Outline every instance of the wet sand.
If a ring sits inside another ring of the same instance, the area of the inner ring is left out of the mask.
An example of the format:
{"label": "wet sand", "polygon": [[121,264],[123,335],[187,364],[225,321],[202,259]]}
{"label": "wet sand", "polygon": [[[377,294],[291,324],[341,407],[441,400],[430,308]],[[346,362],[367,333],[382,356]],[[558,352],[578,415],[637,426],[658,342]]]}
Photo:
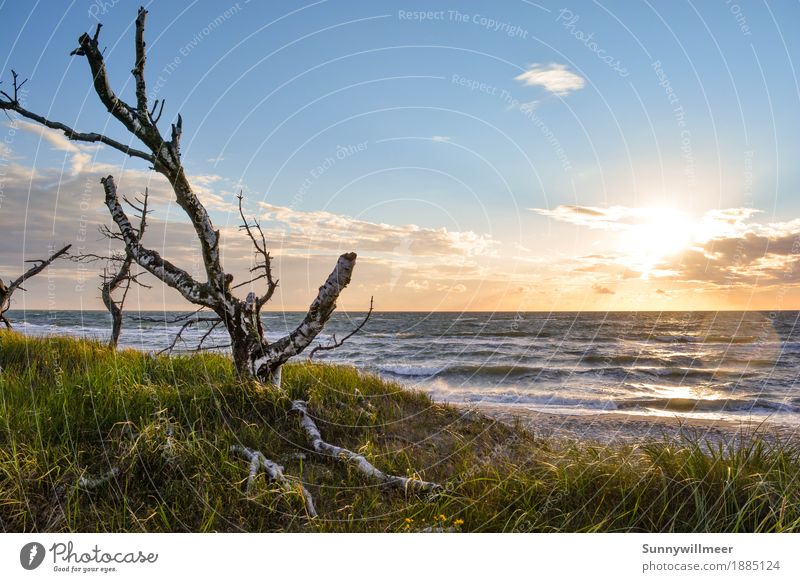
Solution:
{"label": "wet sand", "polygon": [[572,441],[576,440],[602,444],[635,444],[643,441],[685,437],[704,440],[710,443],[738,443],[749,440],[754,436],[773,441],[800,443],[800,426],[789,425],[759,420],[714,420],[676,416],[649,416],[618,413],[609,413],[573,415],[551,414],[528,409],[524,407],[481,403],[476,405],[459,405],[464,409],[480,413],[499,421],[512,424],[518,423],[538,436]]}

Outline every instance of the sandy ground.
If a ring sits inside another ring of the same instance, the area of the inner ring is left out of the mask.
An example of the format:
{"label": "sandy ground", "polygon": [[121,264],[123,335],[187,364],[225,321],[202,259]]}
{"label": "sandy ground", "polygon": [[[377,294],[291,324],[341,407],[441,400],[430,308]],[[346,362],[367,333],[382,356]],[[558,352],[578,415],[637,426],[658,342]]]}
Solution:
{"label": "sandy ground", "polygon": [[768,440],[793,441],[800,444],[800,426],[784,425],[771,422],[749,421],[712,420],[674,416],[643,416],[618,413],[579,415],[550,414],[527,409],[521,406],[508,406],[484,403],[475,405],[460,405],[466,410],[471,410],[506,423],[520,423],[536,435],[560,439],[590,441],[604,444],[617,443],[633,444],[644,440],[684,436],[701,439],[714,443],[736,443],[757,435]]}

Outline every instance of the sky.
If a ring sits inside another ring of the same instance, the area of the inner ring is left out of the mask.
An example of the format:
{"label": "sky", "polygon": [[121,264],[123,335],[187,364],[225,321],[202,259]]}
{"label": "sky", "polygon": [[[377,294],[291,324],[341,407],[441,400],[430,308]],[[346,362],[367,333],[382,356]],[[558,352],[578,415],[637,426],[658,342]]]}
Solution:
{"label": "sky", "polygon": [[[791,27],[800,21],[800,2],[711,1],[575,2],[401,2],[324,0],[313,2],[147,2],[148,98],[165,99],[162,132],[180,113],[184,122],[183,161],[192,182],[223,236],[224,266],[243,282],[253,256],[240,230],[235,195],[243,192],[247,213],[262,221],[281,284],[270,310],[304,310],[341,252],[359,253],[352,283],[340,298],[341,309],[364,310],[374,295],[376,310],[562,311],[567,310],[800,309],[800,172],[799,168],[800,40]],[[105,254],[118,250],[97,232],[111,221],[102,201],[100,178],[111,173],[129,198],[148,188],[154,211],[144,243],[199,277],[202,270],[194,233],[163,179],[141,163],[106,147],[74,142],[13,115],[0,119],[0,277],[6,280],[23,272],[24,260],[43,257],[53,245],[72,243],[75,251]],[[138,4],[122,0],[87,2],[0,2],[0,89],[9,90],[12,69],[28,80],[21,95],[26,108],[84,131],[96,131],[128,143],[131,139],[96,99],[85,59],[69,56],[80,34],[103,22],[100,38],[113,87],[123,98],[133,102],[133,26]],[[32,309],[100,309],[98,266],[61,261],[15,296],[14,307]],[[142,277],[153,288],[135,290],[128,306],[143,309],[186,309],[185,300],[150,277]]]}

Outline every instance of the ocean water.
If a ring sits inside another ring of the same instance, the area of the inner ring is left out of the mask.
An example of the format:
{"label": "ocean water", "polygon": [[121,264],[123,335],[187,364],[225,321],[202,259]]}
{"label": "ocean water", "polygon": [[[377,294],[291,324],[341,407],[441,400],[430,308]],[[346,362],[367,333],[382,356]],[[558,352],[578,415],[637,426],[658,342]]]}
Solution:
{"label": "ocean water", "polygon": [[[493,313],[374,313],[364,330],[335,351],[317,353],[316,360],[348,363],[431,394],[434,399],[451,402],[502,404],[561,414],[616,413],[714,418],[750,418],[800,424],[800,393],[797,389],[800,357],[799,312]],[[16,312],[9,312],[17,330],[31,335],[64,334],[105,339],[109,334],[110,318],[106,312]],[[141,321],[128,315],[120,343],[125,346],[154,352],[169,345],[180,324],[164,323],[179,313],[143,313],[154,321]],[[266,314],[263,321],[271,339],[284,335],[302,319],[302,313]],[[336,313],[320,339],[328,343],[334,333],[340,338],[362,319],[362,313]],[[178,350],[191,348],[206,330],[200,327],[186,332],[187,344],[178,344]],[[224,332],[214,332],[208,341],[213,346],[227,343]]]}

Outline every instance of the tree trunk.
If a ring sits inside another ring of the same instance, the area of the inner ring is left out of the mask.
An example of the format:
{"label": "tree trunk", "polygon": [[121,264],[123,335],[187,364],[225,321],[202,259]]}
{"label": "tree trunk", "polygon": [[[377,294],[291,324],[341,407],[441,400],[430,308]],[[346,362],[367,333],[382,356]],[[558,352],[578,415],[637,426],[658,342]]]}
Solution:
{"label": "tree trunk", "polygon": [[305,317],[298,327],[288,335],[270,344],[265,337],[256,294],[251,292],[244,303],[230,296],[226,298],[224,311],[217,313],[224,321],[231,340],[232,353],[236,369],[240,376],[253,378],[263,383],[280,386],[282,365],[291,358],[304,350],[320,332],[336,308],[336,302],[342,290],[349,284],[357,257],[355,253],[346,253],[340,256],[334,269],[320,288]]}

